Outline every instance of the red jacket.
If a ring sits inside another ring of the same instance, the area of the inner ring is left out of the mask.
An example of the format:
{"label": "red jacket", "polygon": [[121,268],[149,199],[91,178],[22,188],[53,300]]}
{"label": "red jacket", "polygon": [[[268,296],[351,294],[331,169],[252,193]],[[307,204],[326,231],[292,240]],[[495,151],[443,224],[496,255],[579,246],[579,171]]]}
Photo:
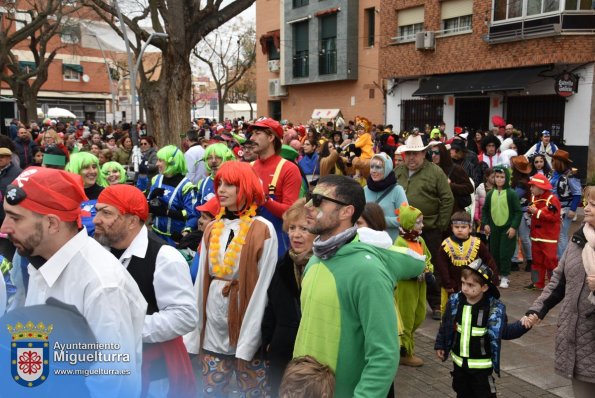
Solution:
{"label": "red jacket", "polygon": [[531,205],[535,205],[538,210],[531,216],[531,230],[530,235],[532,241],[536,242],[557,243],[559,235],[561,222],[560,214],[561,210],[561,206],[557,197],[550,192],[544,192],[543,194],[537,197],[533,196],[531,198]]}

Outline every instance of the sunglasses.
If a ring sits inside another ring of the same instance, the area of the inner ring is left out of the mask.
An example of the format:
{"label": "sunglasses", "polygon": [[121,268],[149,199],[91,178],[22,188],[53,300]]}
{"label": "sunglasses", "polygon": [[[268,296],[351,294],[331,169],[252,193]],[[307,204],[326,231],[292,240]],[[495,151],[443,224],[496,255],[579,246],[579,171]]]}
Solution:
{"label": "sunglasses", "polygon": [[141,142],[140,145],[143,146],[147,146],[150,144],[147,142]]}
{"label": "sunglasses", "polygon": [[432,155],[436,155],[438,156],[440,155],[440,151],[430,151],[428,152]]}
{"label": "sunglasses", "polygon": [[311,193],[306,194],[306,199],[307,203],[311,201],[312,201],[313,208],[314,207],[318,207],[322,204],[323,200],[325,200],[344,206],[349,206],[350,204],[342,202],[336,199],[332,198],[319,194]]}

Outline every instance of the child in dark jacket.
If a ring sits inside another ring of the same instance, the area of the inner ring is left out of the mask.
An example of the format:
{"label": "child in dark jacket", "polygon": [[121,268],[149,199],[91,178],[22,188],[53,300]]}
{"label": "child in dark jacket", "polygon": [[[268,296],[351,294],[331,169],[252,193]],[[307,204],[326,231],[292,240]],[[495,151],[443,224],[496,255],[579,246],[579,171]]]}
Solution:
{"label": "child in dark jacket", "polygon": [[522,213],[520,205],[520,199],[513,189],[509,188],[509,175],[507,169],[497,165],[494,169],[495,188],[487,193],[482,212],[482,224],[484,227],[485,234],[489,236],[489,242],[490,252],[498,267],[501,278],[499,288],[509,288],[509,277],[511,266],[511,261],[516,247],[517,237],[516,233],[522,218]]}
{"label": "child in dark jacket", "polygon": [[509,340],[521,337],[536,320],[534,314],[527,316],[516,322],[508,325],[505,305],[499,300],[500,294],[497,288],[492,282],[492,270],[479,259],[464,267],[461,274],[462,292],[450,296],[435,343],[435,349],[438,357],[444,361],[451,355],[454,364],[453,379],[453,386],[458,398],[496,398],[496,390],[492,372],[499,373],[501,339]]}

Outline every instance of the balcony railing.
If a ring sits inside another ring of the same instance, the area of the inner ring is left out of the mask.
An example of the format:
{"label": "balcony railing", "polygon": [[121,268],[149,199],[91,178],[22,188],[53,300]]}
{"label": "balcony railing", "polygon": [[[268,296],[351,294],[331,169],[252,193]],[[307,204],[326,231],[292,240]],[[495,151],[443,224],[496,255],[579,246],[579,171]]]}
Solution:
{"label": "balcony railing", "polygon": [[337,73],[337,54],[336,50],[322,50],[319,55],[319,74],[322,75],[329,74],[333,74]]}
{"label": "balcony railing", "polygon": [[305,77],[309,77],[309,66],[308,68],[309,58],[308,51],[298,51],[293,57],[293,78]]}

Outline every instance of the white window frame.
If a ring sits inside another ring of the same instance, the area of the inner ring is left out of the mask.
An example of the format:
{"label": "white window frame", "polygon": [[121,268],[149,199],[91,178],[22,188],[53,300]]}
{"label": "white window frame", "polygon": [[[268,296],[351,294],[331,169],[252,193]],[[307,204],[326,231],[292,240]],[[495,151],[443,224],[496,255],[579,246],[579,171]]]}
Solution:
{"label": "white window frame", "polygon": [[581,3],[581,0],[577,0],[577,4],[575,9],[570,9],[566,8],[566,4],[567,0],[564,1],[564,6],[563,10],[565,11],[580,12],[590,12],[593,10],[592,8],[584,9],[579,8]]}
{"label": "white window frame", "polygon": [[23,28],[30,23],[31,23],[32,19],[31,15],[27,12],[19,11],[17,11],[15,15],[15,26],[16,30],[19,30]]}
{"label": "white window frame", "polygon": [[[444,19],[441,22],[441,35],[452,35],[468,33],[472,33],[472,15],[464,15],[456,17],[452,18]],[[448,28],[445,26],[450,22],[456,24],[456,27]]]}
{"label": "white window frame", "polygon": [[[492,0],[492,5],[491,20],[493,25],[504,23],[508,23],[512,21],[518,21],[528,19],[535,19],[540,18],[544,16],[553,15],[559,14],[564,11],[564,0],[559,0],[558,9],[553,11],[543,12],[544,2],[549,0],[541,0],[541,12],[535,14],[527,15],[528,2],[529,0],[507,0],[506,17],[502,19],[495,20],[495,1],[497,0]],[[509,18],[508,16],[510,8],[509,7],[510,4],[516,1],[522,1],[522,5],[521,16]]]}
{"label": "white window frame", "polygon": [[63,30],[60,35],[61,42],[67,44],[77,44],[81,41],[80,40],[79,36],[76,34],[76,30],[77,26],[73,26],[67,25],[65,26],[64,26]]}
{"label": "white window frame", "polygon": [[63,77],[64,81],[80,81],[81,77],[81,74],[69,68],[64,68]]}
{"label": "white window frame", "polygon": [[[399,35],[396,39],[396,41],[401,42],[411,42],[415,41],[416,33],[423,32],[424,30],[424,22],[419,23],[401,26],[398,27],[399,31],[398,30]],[[408,31],[411,30],[411,32],[405,33],[405,31]]]}

